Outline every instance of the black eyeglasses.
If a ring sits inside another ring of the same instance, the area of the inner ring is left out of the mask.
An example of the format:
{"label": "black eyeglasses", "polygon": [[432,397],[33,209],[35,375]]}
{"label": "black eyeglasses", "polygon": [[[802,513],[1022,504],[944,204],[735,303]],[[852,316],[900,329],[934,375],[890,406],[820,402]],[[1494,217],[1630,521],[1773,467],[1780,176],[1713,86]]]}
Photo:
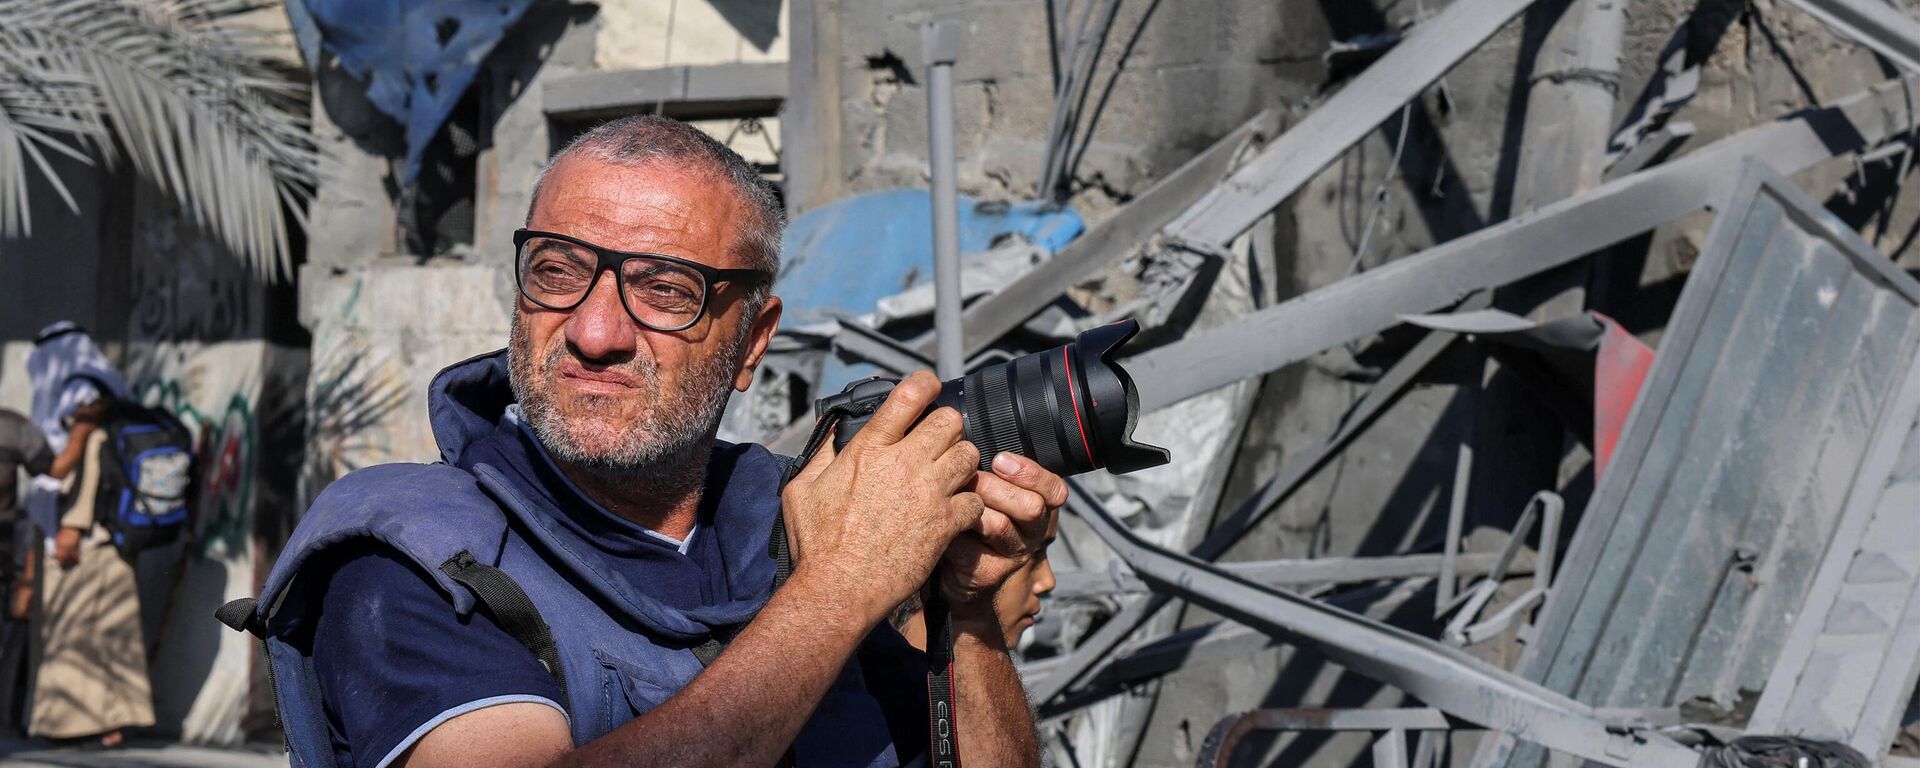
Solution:
{"label": "black eyeglasses", "polygon": [[564,235],[521,228],[514,233],[517,285],[521,294],[534,304],[551,310],[569,311],[582,304],[603,270],[615,273],[619,297],[628,314],[639,324],[656,331],[671,332],[688,329],[701,319],[715,283],[737,283],[752,287],[773,280],[766,271],[749,269],[720,269],[663,254],[624,252],[604,248]]}

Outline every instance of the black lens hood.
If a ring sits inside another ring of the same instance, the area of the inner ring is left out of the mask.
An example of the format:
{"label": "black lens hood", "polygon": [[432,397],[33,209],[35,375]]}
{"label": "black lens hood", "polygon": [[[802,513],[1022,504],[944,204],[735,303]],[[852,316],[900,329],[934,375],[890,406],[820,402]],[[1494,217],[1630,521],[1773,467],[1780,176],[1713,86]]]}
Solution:
{"label": "black lens hood", "polygon": [[1073,344],[1079,362],[1083,368],[1082,380],[1086,382],[1088,394],[1100,436],[1097,440],[1099,457],[1110,472],[1120,474],[1166,464],[1171,459],[1166,449],[1132,441],[1132,433],[1138,420],[1139,398],[1132,379],[1115,359],[1122,346],[1139,332],[1137,321],[1128,319],[1088,330],[1079,335]]}

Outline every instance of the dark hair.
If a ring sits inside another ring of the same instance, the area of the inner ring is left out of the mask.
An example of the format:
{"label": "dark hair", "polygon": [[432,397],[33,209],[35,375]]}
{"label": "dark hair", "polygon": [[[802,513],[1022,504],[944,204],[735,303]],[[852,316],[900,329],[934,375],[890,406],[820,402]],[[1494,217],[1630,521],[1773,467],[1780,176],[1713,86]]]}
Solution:
{"label": "dark hair", "polygon": [[[747,215],[740,223],[741,254],[748,267],[778,274],[781,237],[786,223],[784,207],[772,188],[760,176],[758,170],[727,146],[685,122],[659,115],[640,115],[621,118],[600,124],[571,140],[549,160],[536,179],[527,214],[529,222],[551,169],[566,157],[577,154],[614,165],[636,166],[657,161],[680,166],[702,167],[730,184],[743,204]],[[748,317],[757,314],[770,292],[770,283],[763,283],[748,294]]]}

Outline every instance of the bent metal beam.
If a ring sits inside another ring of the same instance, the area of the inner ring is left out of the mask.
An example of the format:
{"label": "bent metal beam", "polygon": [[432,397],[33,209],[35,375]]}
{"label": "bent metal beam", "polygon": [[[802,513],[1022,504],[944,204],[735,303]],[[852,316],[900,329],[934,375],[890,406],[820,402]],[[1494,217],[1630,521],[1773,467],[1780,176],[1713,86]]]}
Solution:
{"label": "bent metal beam", "polygon": [[1179,596],[1230,619],[1320,653],[1344,667],[1393,686],[1450,715],[1601,764],[1686,768],[1699,764],[1699,754],[1660,735],[1628,724],[1603,722],[1592,708],[1459,650],[1372,619],[1250,582],[1206,562],[1156,547],[1136,537],[1070,481],[1069,507],[1123,560],[1158,591]]}
{"label": "bent metal beam", "polygon": [[1319,351],[1396,325],[1402,315],[1435,311],[1456,303],[1475,290],[1505,284],[1551,268],[1727,200],[1747,157],[1787,176],[1836,155],[1868,149],[1911,127],[1907,121],[1907,82],[1886,81],[1829,107],[1811,110],[1738,133],[1666,164],[1614,180],[1588,192],[1316,290],[1234,322],[1124,360],[1139,388],[1142,410],[1156,409],[1292,363]]}
{"label": "bent metal beam", "polygon": [[[1157,231],[1166,239],[1208,254],[1220,250],[1292,194],[1481,45],[1534,0],[1462,0],[1448,5],[1294,126],[1229,175],[1225,172],[1241,146],[1270,133],[1278,118],[1275,110],[1264,111],[1055,257],[998,294],[981,301],[966,311],[966,349],[972,355],[1015,327],[1078,282],[1137,249]],[[918,344],[921,354],[931,353],[931,344]]]}

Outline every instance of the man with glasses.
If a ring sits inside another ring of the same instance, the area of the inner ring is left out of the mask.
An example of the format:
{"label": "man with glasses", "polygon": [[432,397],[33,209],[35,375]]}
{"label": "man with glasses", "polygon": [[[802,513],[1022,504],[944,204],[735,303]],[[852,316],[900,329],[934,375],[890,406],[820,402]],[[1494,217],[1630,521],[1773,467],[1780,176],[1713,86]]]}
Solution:
{"label": "man with glasses", "polygon": [[[338,480],[312,505],[255,604],[223,609],[222,620],[263,635],[273,664],[280,714],[297,765],[943,765],[950,759],[928,743],[951,745],[972,766],[1037,765],[1033,720],[992,606],[997,590],[1029,557],[1025,544],[1066,497],[1062,479],[1014,455],[982,473],[957,413],[945,408],[919,420],[940,386],[926,371],[906,379],[840,456],[827,447],[781,490],[786,461],[757,446],[718,442],[716,427],[730,390],[744,390],[775,331],[781,302],[770,294],[783,218],[779,201],[740,157],[689,125],[647,116],[600,125],[562,149],[536,184],[527,226],[513,237],[518,295],[508,349],[448,367],[432,383],[429,408],[443,463],[371,467]],[[939,585],[955,609],[957,733],[929,734],[924,659],[882,621],[944,562]],[[783,506],[794,569],[776,591],[768,534]]]}

